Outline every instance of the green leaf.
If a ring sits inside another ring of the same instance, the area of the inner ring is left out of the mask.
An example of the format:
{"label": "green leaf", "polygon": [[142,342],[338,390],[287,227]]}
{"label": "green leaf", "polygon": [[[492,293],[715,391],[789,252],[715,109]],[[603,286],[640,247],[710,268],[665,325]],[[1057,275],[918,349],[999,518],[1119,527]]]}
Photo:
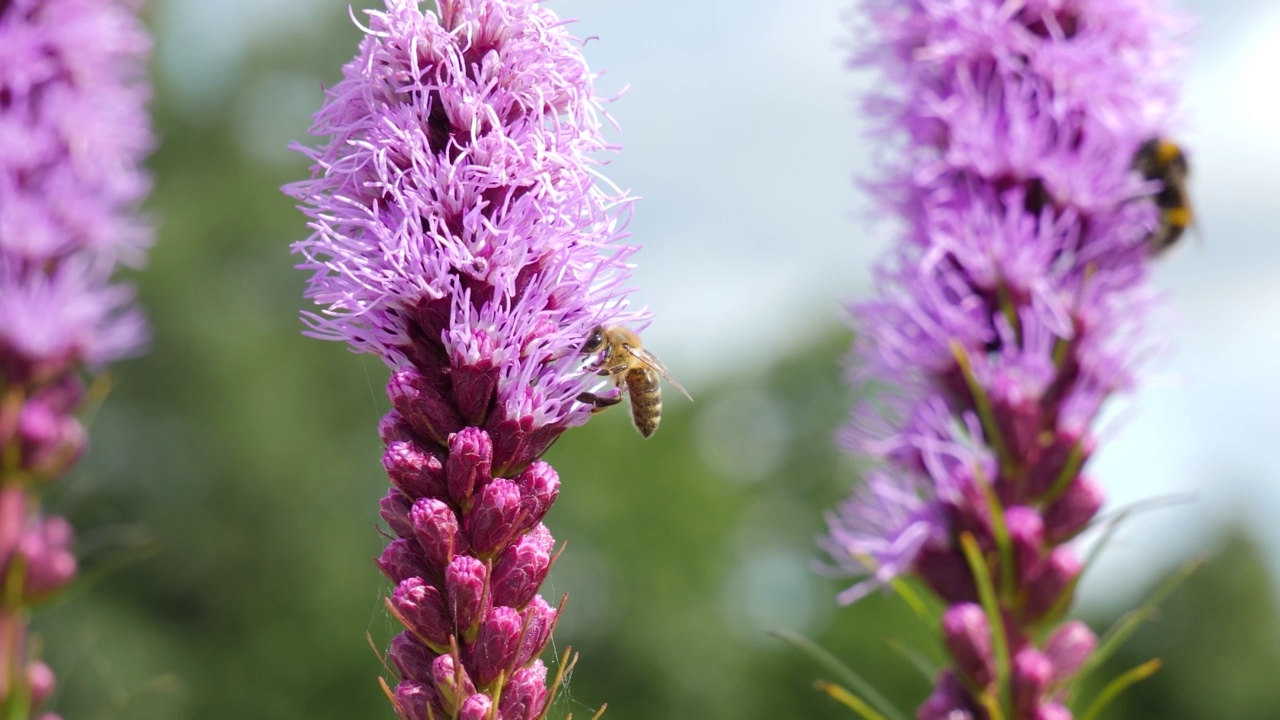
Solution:
{"label": "green leaf", "polygon": [[884,641],[888,647],[908,661],[926,680],[933,682],[940,670],[939,666],[927,657],[921,651],[907,645],[897,638],[888,638]]}
{"label": "green leaf", "polygon": [[856,692],[863,697],[888,720],[908,720],[907,716],[895,706],[859,674],[835,656],[811,640],[786,629],[778,629],[770,632],[770,634],[794,646],[836,675]]}
{"label": "green leaf", "polygon": [[1094,720],[1097,716],[1113,699],[1130,686],[1154,674],[1161,666],[1161,661],[1157,658],[1131,669],[1112,680],[1102,691],[1092,704],[1087,712],[1082,716],[1081,720]]}
{"label": "green leaf", "polygon": [[1114,623],[1102,637],[1096,650],[1083,665],[1077,675],[1077,680],[1085,676],[1100,666],[1145,622],[1156,616],[1158,607],[1167,599],[1169,595],[1205,562],[1205,557],[1198,556],[1186,562],[1157,587],[1142,605],[1127,613]]}
{"label": "green leaf", "polygon": [[820,680],[815,682],[815,688],[831,697],[852,710],[865,720],[885,720],[884,716],[877,712],[865,702],[841,686]]}
{"label": "green leaf", "polygon": [[1181,504],[1189,501],[1193,496],[1187,493],[1152,498],[1134,503],[1119,510],[1106,519],[1098,521],[1095,526],[1100,523],[1105,525],[1102,535],[1090,550],[1084,562],[1084,566],[1086,570],[1096,561],[1102,551],[1108,544],[1122,523],[1137,513],[1166,506]]}
{"label": "green leaf", "polygon": [[961,533],[960,538],[962,549],[976,584],[982,606],[986,613],[991,632],[997,672],[997,688],[1000,694],[999,702],[991,701],[990,697],[984,698],[984,705],[995,720],[1001,720],[1005,715],[1001,708],[1012,708],[1010,693],[1010,661],[1003,620],[990,573],[976,540],[971,533]]}

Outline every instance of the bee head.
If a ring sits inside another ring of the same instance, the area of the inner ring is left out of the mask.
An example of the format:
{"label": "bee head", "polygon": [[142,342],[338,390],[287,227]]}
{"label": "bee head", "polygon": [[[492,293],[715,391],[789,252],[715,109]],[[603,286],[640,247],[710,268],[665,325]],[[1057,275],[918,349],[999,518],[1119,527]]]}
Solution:
{"label": "bee head", "polygon": [[593,329],[582,347],[581,352],[588,355],[596,353],[603,349],[605,342],[604,327],[598,326]]}

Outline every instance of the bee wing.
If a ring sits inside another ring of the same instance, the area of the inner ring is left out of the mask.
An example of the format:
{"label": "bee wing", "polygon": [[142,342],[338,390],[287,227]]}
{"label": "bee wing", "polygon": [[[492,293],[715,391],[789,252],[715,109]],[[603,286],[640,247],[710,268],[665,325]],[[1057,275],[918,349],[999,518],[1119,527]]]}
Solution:
{"label": "bee wing", "polygon": [[672,376],[670,372],[656,356],[647,350],[641,347],[634,347],[624,343],[622,347],[635,358],[649,366],[656,371],[687,398],[691,401],[693,400],[691,396],[679,382]]}

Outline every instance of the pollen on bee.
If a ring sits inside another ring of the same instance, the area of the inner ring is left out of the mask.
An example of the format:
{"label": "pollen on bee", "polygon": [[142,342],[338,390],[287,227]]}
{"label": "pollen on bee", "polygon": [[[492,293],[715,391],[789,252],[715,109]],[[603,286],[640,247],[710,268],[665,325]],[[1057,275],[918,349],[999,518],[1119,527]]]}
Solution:
{"label": "pollen on bee", "polygon": [[1165,213],[1167,219],[1170,224],[1184,227],[1190,225],[1192,219],[1192,215],[1190,209],[1185,207],[1179,207],[1166,210]]}

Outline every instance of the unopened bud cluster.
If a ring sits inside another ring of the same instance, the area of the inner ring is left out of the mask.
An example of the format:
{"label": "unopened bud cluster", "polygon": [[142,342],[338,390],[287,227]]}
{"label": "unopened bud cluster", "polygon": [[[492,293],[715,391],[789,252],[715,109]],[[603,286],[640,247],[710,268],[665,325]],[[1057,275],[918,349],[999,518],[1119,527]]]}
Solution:
{"label": "unopened bud cluster", "polygon": [[[401,714],[414,720],[431,718],[487,717],[496,698],[499,717],[509,720],[533,720],[544,709],[547,669],[538,657],[550,639],[558,612],[537,592],[554,558],[554,538],[541,521],[558,494],[560,480],[548,464],[523,457],[514,427],[489,431],[471,425],[452,431],[424,420],[437,412],[426,405],[446,402],[443,398],[425,399],[419,394],[401,392],[419,375],[412,367],[396,371],[388,388],[395,409],[384,419],[381,430],[387,446],[383,463],[393,486],[381,502],[381,516],[396,536],[378,560],[379,567],[396,585],[388,606],[407,629],[393,641],[388,653],[403,679],[393,692]],[[493,476],[495,466],[525,468],[507,478]],[[495,456],[495,445],[517,450]]]}

